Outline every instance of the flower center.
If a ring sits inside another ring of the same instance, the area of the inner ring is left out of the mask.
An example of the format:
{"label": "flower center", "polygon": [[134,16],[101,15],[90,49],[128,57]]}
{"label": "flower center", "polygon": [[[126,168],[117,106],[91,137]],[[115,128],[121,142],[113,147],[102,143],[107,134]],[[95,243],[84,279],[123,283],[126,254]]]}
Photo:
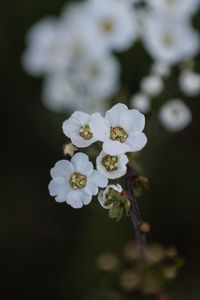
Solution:
{"label": "flower center", "polygon": [[118,142],[122,143],[127,139],[128,135],[125,130],[121,127],[115,126],[116,127],[111,127],[110,134],[110,139],[114,141],[120,141]]}
{"label": "flower center", "polygon": [[103,31],[106,33],[108,33],[112,32],[113,28],[113,22],[112,22],[109,20],[104,20],[102,24]]}
{"label": "flower center", "polygon": [[102,162],[103,166],[105,167],[107,171],[112,172],[110,171],[114,171],[118,169],[118,158],[117,156],[113,156],[107,155],[103,157]]}
{"label": "flower center", "polygon": [[179,114],[179,110],[178,109],[174,107],[172,110],[172,114],[174,115],[178,115]]}
{"label": "flower center", "polygon": [[70,183],[73,189],[83,189],[86,185],[87,181],[87,177],[84,175],[80,173],[77,172],[73,174],[70,178]]}
{"label": "flower center", "polygon": [[109,188],[109,189],[105,196],[107,200],[113,199],[112,198],[110,194],[114,191],[115,192],[117,191],[112,188]]}
{"label": "flower center", "polygon": [[90,140],[93,136],[93,134],[89,125],[84,125],[80,128],[79,135],[85,139],[86,140]]}
{"label": "flower center", "polygon": [[176,0],[165,0],[166,4],[169,5],[174,5],[176,2]]}
{"label": "flower center", "polygon": [[170,47],[174,45],[174,39],[172,35],[168,33],[166,33],[163,37],[163,42],[165,46],[170,48]]}
{"label": "flower center", "polygon": [[96,65],[92,65],[89,70],[89,75],[90,73],[91,77],[95,78],[93,77],[98,77],[100,74],[100,70],[98,66]]}

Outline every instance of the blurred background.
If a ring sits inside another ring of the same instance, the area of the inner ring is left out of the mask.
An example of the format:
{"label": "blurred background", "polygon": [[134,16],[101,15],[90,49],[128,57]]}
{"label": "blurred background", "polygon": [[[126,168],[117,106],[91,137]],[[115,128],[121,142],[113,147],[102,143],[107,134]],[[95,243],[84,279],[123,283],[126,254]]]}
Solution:
{"label": "blurred background", "polygon": [[[114,292],[110,291],[108,286],[103,285],[99,274],[95,267],[95,258],[104,251],[120,253],[122,246],[135,236],[130,219],[125,217],[118,223],[108,218],[107,212],[100,207],[96,199],[88,206],[76,211],[66,204],[58,204],[49,195],[47,187],[50,180],[49,170],[62,156],[62,145],[67,141],[61,129],[63,121],[69,116],[68,112],[58,114],[47,110],[41,100],[41,92],[42,80],[26,74],[21,65],[21,57],[25,47],[25,34],[32,25],[45,16],[58,15],[66,0],[21,0],[17,1],[6,1],[1,4],[1,22],[0,33],[1,43],[2,125],[1,184],[0,220],[1,282],[1,299],[11,299],[19,297],[23,299],[42,299],[46,298],[59,300],[68,299],[122,299]],[[148,144],[141,154],[140,159],[143,166],[143,174],[149,178],[149,189],[137,200],[144,220],[151,224],[151,230],[147,238],[150,242],[155,241],[167,246],[174,245],[186,262],[176,280],[168,289],[171,299],[200,299],[199,281],[200,277],[200,230],[199,213],[200,209],[199,194],[199,173],[200,167],[199,152],[200,148],[199,119],[200,104],[199,97],[193,98],[185,97],[184,99],[191,109],[193,116],[192,123],[183,131],[171,134],[165,130],[154,116],[150,115],[145,131],[148,138]],[[122,68],[121,78],[123,86],[127,86],[133,94],[138,92],[140,79],[149,73],[152,61],[139,42],[124,53],[118,55]],[[174,95],[178,95],[176,67],[167,83],[168,92]],[[196,70],[200,72],[200,62],[197,58]],[[199,15],[194,18],[198,24]]]}

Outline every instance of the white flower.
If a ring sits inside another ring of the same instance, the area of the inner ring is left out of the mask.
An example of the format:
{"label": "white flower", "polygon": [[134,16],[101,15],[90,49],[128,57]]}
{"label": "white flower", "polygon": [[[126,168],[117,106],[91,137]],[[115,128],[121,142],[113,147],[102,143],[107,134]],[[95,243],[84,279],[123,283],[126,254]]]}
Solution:
{"label": "white flower", "polygon": [[[79,110],[91,113],[98,111],[104,113],[108,107],[108,102],[107,104],[106,99],[102,99],[98,98],[98,94],[94,95],[94,87],[93,90],[93,96],[90,96],[91,90],[87,90],[86,92],[84,84],[81,85],[82,82],[79,81],[79,87],[78,84],[77,79],[71,78],[71,74],[68,72],[56,72],[46,77],[43,85],[42,98],[45,105],[49,110],[56,112],[62,112]],[[115,84],[108,80],[108,84]],[[88,89],[90,87],[88,81]],[[104,94],[105,96],[105,91],[101,93]]]}
{"label": "white flower", "polygon": [[63,72],[56,72],[46,77],[43,83],[42,98],[43,101],[46,107],[50,110],[56,112],[66,112],[66,110],[71,110],[71,111],[79,109],[81,110],[84,105],[84,102],[82,97],[78,94],[73,86],[73,82],[72,81],[69,77],[67,73]]}
{"label": "white flower", "polygon": [[189,17],[196,11],[197,11],[199,4],[200,3],[199,0],[150,0],[148,1],[151,7],[157,11],[157,13],[162,14],[167,14],[172,16],[172,15],[176,18],[184,18]]}
{"label": "white flower", "polygon": [[105,176],[110,179],[115,179],[121,177],[125,174],[127,169],[126,164],[128,163],[128,159],[126,155],[125,154],[121,154],[113,156],[112,156],[108,154],[103,151],[101,151],[101,152],[97,158],[96,161],[97,166],[97,170],[103,174]]}
{"label": "white flower", "polygon": [[161,80],[160,76],[154,75],[150,75],[145,77],[144,77],[141,82],[141,90],[148,95],[152,97],[155,97],[159,95],[162,91],[164,87],[164,85],[162,79]]}
{"label": "white flower", "polygon": [[189,96],[197,96],[200,92],[200,74],[195,73],[189,70],[185,70],[181,72],[179,79],[179,83],[180,87],[183,92],[184,93]]}
{"label": "white flower", "polygon": [[190,58],[197,54],[199,47],[199,36],[195,30],[191,26],[188,22],[181,22],[168,16],[168,17],[153,15],[150,14],[145,23],[143,35],[143,42],[146,49],[155,61],[156,60],[161,61],[165,63],[173,65],[177,63],[186,58]]}
{"label": "white flower", "polygon": [[179,131],[183,129],[190,123],[192,119],[192,115],[190,110],[188,106],[182,101],[178,99],[174,99],[167,102],[163,105],[159,113],[159,118],[164,127],[169,131],[174,132]]}
{"label": "white flower", "polygon": [[29,31],[27,35],[27,48],[22,58],[23,65],[26,71],[33,75],[37,76],[46,73],[61,69],[62,69],[67,65],[68,61],[68,36],[65,29],[60,27],[59,21],[51,17],[42,20],[35,24]]}
{"label": "white flower", "polygon": [[97,195],[98,191],[98,187],[106,187],[108,182],[107,178],[97,171],[93,169],[92,163],[88,159],[88,155],[81,153],[77,153],[72,157],[71,162],[67,160],[58,161],[55,165],[51,170],[51,175],[52,179],[48,187],[51,196],[55,196],[55,200],[58,202],[65,202],[70,205],[74,208],[80,208],[84,205],[88,205],[92,199],[92,195]]}
{"label": "white flower", "polygon": [[133,109],[129,110],[125,104],[118,103],[106,112],[105,118],[98,113],[94,113],[92,116],[92,120],[89,124],[93,133],[95,138],[103,142],[103,151],[110,155],[115,155],[124,153],[129,152],[133,152],[141,150],[145,146],[147,139],[143,132],[145,121],[144,115],[138,111]]}
{"label": "white flower", "polygon": [[114,190],[118,192],[119,193],[123,192],[122,191],[122,187],[118,184],[116,185],[108,185],[106,189],[103,191],[101,190],[98,195],[98,199],[100,204],[103,208],[108,209],[112,208],[112,204],[108,206],[105,206],[104,203],[108,200],[109,194],[112,190]]}
{"label": "white flower", "polygon": [[92,143],[96,142],[96,139],[95,139],[92,131],[89,124],[91,120],[91,116],[88,114],[83,112],[77,111],[76,112],[72,114],[72,116],[63,123],[63,131],[66,136],[70,138],[73,144],[78,147],[87,147],[91,145]]}
{"label": "white flower", "polygon": [[171,69],[170,71],[170,66],[167,64],[163,62],[156,61],[152,66],[151,70],[152,72],[153,73],[159,76],[164,77],[168,77],[170,75]]}
{"label": "white flower", "polygon": [[60,21],[62,25],[66,30],[69,36],[68,47],[68,51],[70,55],[70,61],[76,60],[85,56],[89,56],[95,53],[96,55],[100,56],[105,54],[105,51],[103,51],[102,47],[99,47],[99,42],[98,38],[95,33],[89,25],[88,19],[89,21],[91,18],[89,9],[90,5],[89,1],[81,1],[83,2],[71,3],[66,5],[63,9],[61,16]]}
{"label": "white flower", "polygon": [[98,42],[98,46],[106,50],[115,50],[122,51],[128,49],[132,44],[136,38],[136,26],[132,7],[129,1],[119,0],[89,0],[88,3],[88,27],[92,29],[96,38]]}
{"label": "white flower", "polygon": [[97,97],[101,100],[110,98],[113,94],[117,92],[120,86],[119,84],[120,66],[118,60],[114,56],[110,55],[99,56],[90,54],[84,57],[80,62],[79,70],[77,70],[77,85],[82,85],[84,90],[88,97]]}
{"label": "white flower", "polygon": [[131,107],[137,109],[141,112],[145,114],[145,113],[149,112],[151,105],[151,103],[149,97],[146,95],[141,93],[137,93],[139,94],[136,94],[131,98],[130,103]]}

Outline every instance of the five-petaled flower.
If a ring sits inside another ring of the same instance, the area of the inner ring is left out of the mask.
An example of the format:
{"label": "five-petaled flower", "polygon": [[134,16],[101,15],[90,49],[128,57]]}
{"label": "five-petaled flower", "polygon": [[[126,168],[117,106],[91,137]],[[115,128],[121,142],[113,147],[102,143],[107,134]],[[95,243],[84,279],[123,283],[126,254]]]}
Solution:
{"label": "five-petaled flower", "polygon": [[76,112],[72,114],[72,116],[63,123],[63,131],[66,136],[70,138],[73,144],[78,147],[87,147],[91,145],[92,143],[96,142],[96,140],[93,135],[93,134],[89,125],[90,119],[91,121],[91,116],[88,114],[80,111],[76,111]]}
{"label": "five-petaled flower", "polygon": [[137,110],[133,109],[129,109],[125,104],[118,103],[105,113],[105,117],[103,117],[98,113],[94,113],[91,117],[91,121],[89,124],[95,138],[103,142],[103,149],[107,154],[112,155],[116,155],[128,152],[133,152],[141,150],[145,146],[147,139],[143,132],[145,121],[144,115]]}
{"label": "five-petaled flower", "polygon": [[113,156],[110,155],[105,153],[106,152],[102,151],[101,152],[97,158],[96,160],[97,166],[97,170],[110,179],[115,179],[125,175],[127,167],[126,166],[127,162],[128,164],[128,159],[126,155],[125,154],[121,154]]}
{"label": "five-petaled flower", "polygon": [[84,205],[88,205],[92,199],[92,195],[97,195],[98,191],[98,187],[106,187],[108,183],[108,179],[99,172],[93,169],[93,164],[89,160],[87,155],[83,153],[77,153],[72,157],[71,162],[67,160],[59,160],[51,170],[51,175],[52,179],[49,185],[49,191],[51,196],[56,196],[55,199],[58,202],[65,202],[70,205],[74,208],[80,208]]}

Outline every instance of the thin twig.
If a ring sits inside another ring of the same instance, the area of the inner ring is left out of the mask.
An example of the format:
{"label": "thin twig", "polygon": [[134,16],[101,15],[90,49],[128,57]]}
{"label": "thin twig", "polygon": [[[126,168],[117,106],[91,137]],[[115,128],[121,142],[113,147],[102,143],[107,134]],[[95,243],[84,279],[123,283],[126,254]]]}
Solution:
{"label": "thin twig", "polygon": [[131,203],[130,214],[131,220],[133,224],[135,231],[136,241],[138,245],[140,250],[141,257],[145,262],[146,250],[146,244],[144,232],[141,231],[140,227],[142,223],[142,220],[140,215],[138,206],[134,195],[133,184],[133,172],[131,167],[129,166],[127,167],[126,180],[126,190],[128,198]]}

